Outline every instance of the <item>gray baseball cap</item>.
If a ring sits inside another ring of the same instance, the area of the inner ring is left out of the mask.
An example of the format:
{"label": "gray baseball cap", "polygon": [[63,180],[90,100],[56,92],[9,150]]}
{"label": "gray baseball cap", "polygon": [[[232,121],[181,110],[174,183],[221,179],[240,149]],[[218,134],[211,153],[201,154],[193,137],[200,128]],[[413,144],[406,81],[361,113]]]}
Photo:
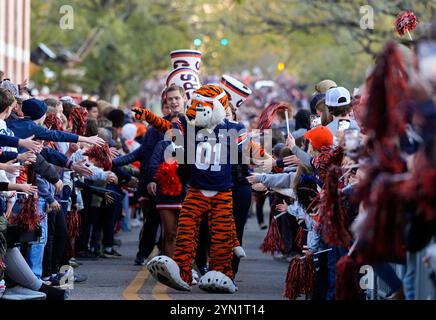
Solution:
{"label": "gray baseball cap", "polygon": [[21,96],[19,90],[18,85],[14,84],[14,83],[7,79],[5,80],[3,80],[0,84],[0,88],[3,88],[11,92],[14,97],[18,99],[24,100],[23,96]]}

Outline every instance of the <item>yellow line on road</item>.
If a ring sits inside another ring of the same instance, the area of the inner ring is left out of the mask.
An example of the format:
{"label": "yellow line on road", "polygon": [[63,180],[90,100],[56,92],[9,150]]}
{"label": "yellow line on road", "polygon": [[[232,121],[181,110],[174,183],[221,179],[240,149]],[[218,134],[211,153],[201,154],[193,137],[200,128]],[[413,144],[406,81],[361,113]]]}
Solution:
{"label": "yellow line on road", "polygon": [[139,292],[148,278],[150,274],[146,267],[144,266],[137,274],[130,284],[128,286],[123,292],[123,297],[127,300],[142,300],[139,295]]}
{"label": "yellow line on road", "polygon": [[158,282],[157,281],[153,288],[152,292],[152,296],[154,300],[172,300],[172,299],[167,293],[167,287]]}

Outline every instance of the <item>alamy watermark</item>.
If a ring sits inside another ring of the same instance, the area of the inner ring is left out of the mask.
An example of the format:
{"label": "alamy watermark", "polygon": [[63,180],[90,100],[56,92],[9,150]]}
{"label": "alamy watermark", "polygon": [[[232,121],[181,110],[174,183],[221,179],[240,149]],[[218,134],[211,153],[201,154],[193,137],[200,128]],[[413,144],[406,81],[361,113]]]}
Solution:
{"label": "alamy watermark", "polygon": [[73,290],[74,288],[74,270],[72,266],[68,265],[63,265],[60,269],[60,273],[64,274],[63,275],[60,280],[59,283],[60,288],[65,289]]}
{"label": "alamy watermark", "polygon": [[373,30],[374,28],[374,10],[372,6],[368,5],[365,5],[360,7],[359,11],[362,16],[361,15],[360,24],[360,28],[364,30],[369,30],[367,29]]}
{"label": "alamy watermark", "polygon": [[166,133],[164,140],[172,142],[165,150],[164,155],[165,160],[169,161],[174,159],[180,164],[193,164],[200,170],[221,171],[221,166],[226,165],[260,163],[269,159],[272,151],[272,130],[262,130],[261,134],[254,130],[249,133],[244,129],[240,130],[232,129],[219,129],[218,132],[205,129],[197,130],[194,126],[188,125],[183,133],[178,130],[171,130]]}
{"label": "alamy watermark", "polygon": [[373,267],[369,265],[362,265],[359,270],[359,274],[363,274],[359,281],[360,288],[363,290],[374,290],[375,286],[375,277]]}
{"label": "alamy watermark", "polygon": [[61,16],[59,23],[59,27],[63,30],[73,30],[74,28],[74,9],[72,6],[68,5],[64,5],[60,7],[59,12]]}

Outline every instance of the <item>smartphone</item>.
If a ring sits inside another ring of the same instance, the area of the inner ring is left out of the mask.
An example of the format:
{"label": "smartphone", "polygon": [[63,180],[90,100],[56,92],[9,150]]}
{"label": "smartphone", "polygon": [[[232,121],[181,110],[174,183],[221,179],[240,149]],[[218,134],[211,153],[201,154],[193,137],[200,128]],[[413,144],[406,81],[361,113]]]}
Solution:
{"label": "smartphone", "polygon": [[338,126],[337,131],[343,131],[349,129],[351,124],[350,121],[351,120],[347,120],[343,119],[345,120],[339,120],[338,122]]}
{"label": "smartphone", "polygon": [[346,129],[344,132],[344,141],[345,145],[344,147],[347,153],[347,155],[351,156],[357,153],[359,149],[360,145],[360,139],[359,130],[357,129]]}
{"label": "smartphone", "polygon": [[311,130],[312,129],[316,127],[321,126],[321,117],[318,115],[310,115]]}
{"label": "smartphone", "polygon": [[436,41],[427,40],[429,41],[420,41],[417,46],[417,53],[419,64],[419,70],[420,74],[423,79],[431,84],[434,90],[436,87]]}

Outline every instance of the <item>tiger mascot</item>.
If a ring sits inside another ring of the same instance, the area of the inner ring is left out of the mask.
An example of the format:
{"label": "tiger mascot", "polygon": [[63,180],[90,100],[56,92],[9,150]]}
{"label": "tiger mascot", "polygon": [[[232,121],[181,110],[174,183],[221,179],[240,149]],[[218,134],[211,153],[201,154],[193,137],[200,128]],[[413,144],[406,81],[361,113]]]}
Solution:
{"label": "tiger mascot", "polygon": [[[208,292],[234,293],[237,289],[233,281],[232,260],[233,254],[242,249],[237,239],[232,211],[232,185],[231,164],[228,157],[231,152],[230,148],[236,146],[241,153],[244,147],[251,156],[264,159],[265,153],[263,149],[247,137],[247,132],[238,132],[230,137],[222,133],[235,128],[234,123],[226,119],[226,110],[229,106],[229,97],[223,89],[214,85],[203,85],[193,93],[190,105],[183,116],[175,124],[154,115],[150,110],[142,108],[133,108],[136,120],[145,120],[163,133],[173,132],[170,135],[174,141],[176,129],[186,140],[187,130],[194,130],[195,136],[188,138],[195,140],[195,158],[192,164],[188,162],[190,170],[189,188],[179,216],[174,257],[158,256],[149,261],[147,268],[156,280],[176,290],[191,291],[192,275],[192,265],[197,245],[200,223],[204,215],[208,214],[208,219],[210,239],[209,271],[199,280],[199,287]],[[241,257],[245,254],[239,251]],[[227,158],[221,156],[225,153]]]}

